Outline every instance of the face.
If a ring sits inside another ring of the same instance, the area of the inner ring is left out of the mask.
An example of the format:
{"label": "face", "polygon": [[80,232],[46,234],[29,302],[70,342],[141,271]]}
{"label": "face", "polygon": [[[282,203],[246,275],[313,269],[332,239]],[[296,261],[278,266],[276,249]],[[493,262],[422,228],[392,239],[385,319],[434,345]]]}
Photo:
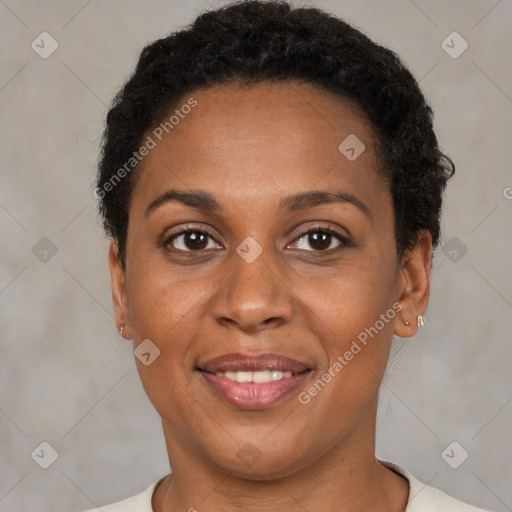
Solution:
{"label": "face", "polygon": [[376,170],[373,133],[356,108],[348,101],[307,85],[289,82],[248,87],[218,86],[191,94],[198,104],[162,138],[143,160],[130,202],[125,271],[121,267],[114,242],[111,247],[110,258],[114,304],[118,322],[126,322],[125,334],[137,346],[145,340],[150,354],[158,347],[159,355],[147,366],[137,359],[137,367],[146,393],[161,417],[172,466],[187,461],[257,479],[284,476],[329,459],[332,463],[357,450],[372,449],[379,386],[388,360],[393,332],[403,337],[414,335],[416,314],[424,311],[428,295],[430,242],[428,234],[401,260],[396,257],[392,200],[387,187]]}

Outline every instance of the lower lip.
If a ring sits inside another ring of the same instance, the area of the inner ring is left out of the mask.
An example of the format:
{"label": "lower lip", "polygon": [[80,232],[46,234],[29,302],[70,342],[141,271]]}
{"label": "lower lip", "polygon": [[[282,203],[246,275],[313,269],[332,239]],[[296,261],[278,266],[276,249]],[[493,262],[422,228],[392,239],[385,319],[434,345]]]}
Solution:
{"label": "lower lip", "polygon": [[230,403],[241,409],[262,409],[271,406],[295,391],[308,376],[310,372],[308,371],[289,377],[285,377],[280,380],[263,383],[241,383],[203,371],[201,373],[211,387],[225,399]]}

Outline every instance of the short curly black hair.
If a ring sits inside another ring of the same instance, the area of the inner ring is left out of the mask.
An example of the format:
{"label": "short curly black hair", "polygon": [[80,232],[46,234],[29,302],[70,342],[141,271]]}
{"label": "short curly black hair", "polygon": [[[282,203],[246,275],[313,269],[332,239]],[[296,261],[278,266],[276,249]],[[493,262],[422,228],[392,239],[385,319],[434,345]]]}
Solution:
{"label": "short curly black hair", "polygon": [[378,137],[374,142],[379,160],[379,169],[388,184],[394,206],[396,250],[399,258],[414,244],[421,229],[431,232],[434,249],[439,244],[442,195],[447,181],[456,170],[452,160],[441,152],[433,129],[433,113],[414,78],[394,52],[375,43],[360,31],[338,17],[312,7],[295,8],[286,1],[247,0],[235,2],[199,15],[192,24],[148,45],[142,50],[135,71],[115,97],[107,118],[103,136],[95,194],[106,233],[118,242],[121,260],[124,267],[128,224],[128,212],[137,162],[133,158],[149,130],[155,126],[192,91],[223,84],[250,84],[299,80],[355,102],[366,116]]}

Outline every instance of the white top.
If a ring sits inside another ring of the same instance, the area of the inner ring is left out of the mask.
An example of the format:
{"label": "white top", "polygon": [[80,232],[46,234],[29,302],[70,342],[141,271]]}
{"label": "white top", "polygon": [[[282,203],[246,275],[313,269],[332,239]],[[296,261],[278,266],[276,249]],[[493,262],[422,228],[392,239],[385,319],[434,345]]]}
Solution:
{"label": "white top", "polygon": [[[386,461],[379,461],[384,465],[402,475],[409,481],[410,490],[406,510],[406,512],[490,512],[479,508],[474,507],[454,498],[439,490],[423,483],[417,479],[408,471],[396,464]],[[137,495],[115,503],[99,508],[91,509],[84,512],[154,512],[151,505],[151,501],[154,489],[163,478],[153,483],[145,490],[141,493]]]}

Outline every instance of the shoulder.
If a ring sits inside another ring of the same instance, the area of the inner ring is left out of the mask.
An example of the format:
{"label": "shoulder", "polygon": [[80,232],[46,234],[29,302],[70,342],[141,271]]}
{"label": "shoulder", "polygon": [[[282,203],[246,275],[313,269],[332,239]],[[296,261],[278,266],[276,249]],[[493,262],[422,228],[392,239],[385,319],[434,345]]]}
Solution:
{"label": "shoulder", "polygon": [[98,508],[90,509],[84,512],[153,512],[151,501],[154,490],[161,480],[160,479],[154,482],[142,492],[136,495],[114,503]]}
{"label": "shoulder", "polygon": [[483,509],[477,508],[455,498],[438,489],[425,484],[420,481],[416,478],[407,470],[396,464],[386,461],[379,461],[385,466],[404,476],[409,482],[410,489],[406,512],[490,512]]}

